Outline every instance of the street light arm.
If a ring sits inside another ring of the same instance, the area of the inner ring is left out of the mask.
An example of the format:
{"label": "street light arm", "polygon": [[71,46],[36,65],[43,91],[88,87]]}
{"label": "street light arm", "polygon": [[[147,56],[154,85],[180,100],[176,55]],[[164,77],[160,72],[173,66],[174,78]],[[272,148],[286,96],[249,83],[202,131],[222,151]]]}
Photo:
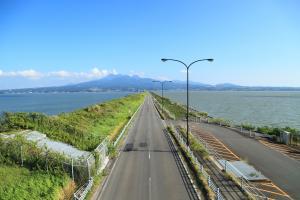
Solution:
{"label": "street light arm", "polygon": [[168,59],[165,58],[161,59],[163,62],[168,61],[173,61],[178,62],[182,64],[187,68],[188,68],[188,65],[183,62],[179,60],[173,59]]}
{"label": "street light arm", "polygon": [[207,61],[211,62],[214,60],[212,59],[199,59],[201,60],[197,60],[189,64],[187,67],[188,68],[192,65],[198,62],[203,61]]}

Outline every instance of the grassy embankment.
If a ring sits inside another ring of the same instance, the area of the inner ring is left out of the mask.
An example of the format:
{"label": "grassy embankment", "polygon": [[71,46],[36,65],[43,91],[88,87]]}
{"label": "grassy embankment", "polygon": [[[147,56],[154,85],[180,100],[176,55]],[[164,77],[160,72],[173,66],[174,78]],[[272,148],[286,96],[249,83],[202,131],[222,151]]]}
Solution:
{"label": "grassy embankment", "polygon": [[[137,94],[95,105],[69,113],[64,113],[57,116],[49,116],[39,113],[5,113],[0,122],[0,132],[4,132],[12,134],[24,129],[38,130],[46,134],[50,138],[70,144],[84,150],[93,150],[105,137],[109,136],[112,142],[115,138],[120,130],[143,101],[146,94]],[[67,194],[73,194],[75,187],[75,183],[70,180],[61,163],[63,156],[56,153],[48,152],[46,156],[43,149],[38,148],[34,143],[28,142],[21,137],[5,140],[0,138],[0,200],[5,199],[9,199],[13,196],[17,199],[70,199]],[[24,163],[24,167],[17,167],[21,162],[21,157],[23,157]],[[20,149],[21,143],[23,148],[23,155],[20,154]],[[2,184],[1,180],[8,180],[6,185]]]}
{"label": "grassy embankment", "polygon": [[[160,106],[163,98],[164,106],[164,116],[171,119],[173,118],[178,119],[182,119],[186,117],[186,107],[182,105],[175,102],[173,102],[169,99],[164,97],[164,98],[152,92],[151,94],[151,96],[152,94],[159,104],[159,108],[158,109],[162,108]],[[194,116],[192,117],[200,116],[207,117],[208,114],[204,112],[200,112],[190,111],[189,114],[189,116]],[[171,113],[171,117],[170,115]]]}
{"label": "grassy embankment", "polygon": [[67,143],[81,149],[90,151],[94,149],[105,137],[110,136],[110,139],[113,140],[138,107],[143,101],[146,94],[144,93],[127,96],[123,98],[113,100],[103,103],[94,105],[68,113],[63,113],[56,116],[50,116],[39,113],[27,113],[23,112],[17,113],[4,113],[4,115],[0,122],[0,132],[19,130],[26,129],[36,130],[46,134],[49,138]]}
{"label": "grassy embankment", "polygon": [[34,200],[43,199],[48,200],[67,199],[71,197],[73,187],[69,177],[65,175],[65,176],[58,175],[48,174],[42,171],[30,171],[26,168],[10,166],[0,165],[0,200],[8,200],[15,199],[13,200],[30,199]]}
{"label": "grassy embankment", "polygon": [[[244,123],[240,125],[233,124],[230,120],[225,119],[221,118],[208,118],[209,122],[209,123],[218,124],[222,124],[223,126],[232,127],[241,127],[246,130],[256,131],[257,132],[261,133],[275,136],[279,136],[281,132],[286,131],[290,132],[293,135],[299,135],[299,130],[287,126],[285,127],[281,127],[259,126],[255,126],[251,124],[247,123]],[[186,111],[185,106],[179,104],[171,101],[170,99],[166,98],[164,98],[164,106],[170,113],[175,115],[176,119],[183,119],[186,115]],[[191,117],[200,116],[205,118],[209,116],[206,112],[202,112],[190,111],[190,115]],[[162,97],[154,93],[151,93],[157,100],[160,104]],[[167,112],[164,112],[164,116],[166,116],[169,118],[173,118],[169,116]]]}

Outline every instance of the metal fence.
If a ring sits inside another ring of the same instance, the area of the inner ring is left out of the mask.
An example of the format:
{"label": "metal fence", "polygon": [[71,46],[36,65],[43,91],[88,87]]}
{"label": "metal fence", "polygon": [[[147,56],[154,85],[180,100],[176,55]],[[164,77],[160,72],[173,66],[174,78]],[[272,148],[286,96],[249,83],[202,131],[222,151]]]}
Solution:
{"label": "metal fence", "polygon": [[175,130],[174,133],[175,137],[176,137],[180,144],[188,154],[191,158],[192,162],[195,163],[199,170],[199,171],[207,181],[209,187],[211,188],[215,195],[217,200],[223,200],[224,198],[220,192],[220,190],[216,185],[211,179],[210,175],[204,170],[204,166],[199,162],[197,158],[194,154],[190,147],[186,145],[186,143],[184,139],[181,135],[181,134],[176,131],[176,129],[173,130]]}
{"label": "metal fence", "polygon": [[84,183],[73,195],[75,200],[82,200],[84,199],[91,188],[93,184],[93,175],[98,174],[104,169],[108,161],[108,148],[109,142],[108,138],[105,138],[96,148],[94,151],[96,155],[90,154],[86,161],[87,173],[87,178],[88,176],[87,182]]}
{"label": "metal fence", "polygon": [[[82,200],[84,199],[91,188],[93,184],[93,175],[101,173],[106,166],[109,160],[108,155],[108,147],[110,142],[107,136],[97,147],[96,147],[94,151],[96,155],[95,157],[92,153],[88,158],[87,161],[88,177],[88,181],[74,193],[74,199],[77,200]],[[135,112],[127,123],[123,128],[118,137],[113,143],[114,146],[116,146],[120,139],[122,137],[132,120],[140,109],[143,104],[141,104]]]}
{"label": "metal fence", "polygon": [[77,190],[74,194],[74,199],[77,200],[84,200],[87,194],[91,188],[93,184],[93,178],[91,177],[86,184],[85,184]]}
{"label": "metal fence", "polygon": [[[209,117],[190,117],[189,120],[194,122],[201,123],[205,123],[212,124],[224,127],[237,132],[247,137],[254,138],[259,137],[270,138],[270,140],[273,136],[256,132],[252,130],[248,130],[239,125],[234,125],[227,121],[217,121],[216,119]],[[183,119],[181,120],[185,120],[187,119]]]}

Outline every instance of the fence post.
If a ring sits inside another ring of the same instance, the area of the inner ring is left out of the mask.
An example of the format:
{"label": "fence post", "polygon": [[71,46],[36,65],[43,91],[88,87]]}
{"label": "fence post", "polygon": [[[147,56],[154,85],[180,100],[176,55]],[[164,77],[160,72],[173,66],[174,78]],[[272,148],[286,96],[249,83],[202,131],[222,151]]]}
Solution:
{"label": "fence post", "polygon": [[201,165],[201,172],[203,175],[203,165]]}
{"label": "fence post", "polygon": [[90,169],[88,158],[89,159],[88,157],[87,160],[86,159],[87,162],[88,174],[89,180],[91,178]]}
{"label": "fence post", "polygon": [[45,157],[46,160],[46,169],[48,173],[48,151],[46,151],[46,156],[45,154],[46,158]]}
{"label": "fence post", "polygon": [[224,169],[226,173],[227,170],[227,160],[225,160]]}
{"label": "fence post", "polygon": [[23,166],[23,146],[21,144],[20,149],[21,163],[22,168]]}
{"label": "fence post", "polygon": [[71,171],[72,169],[72,178],[74,182],[74,171],[73,158],[72,159],[72,163],[71,161],[72,167]]}
{"label": "fence post", "polygon": [[220,198],[220,191],[218,187],[217,189],[217,200],[221,199]]}

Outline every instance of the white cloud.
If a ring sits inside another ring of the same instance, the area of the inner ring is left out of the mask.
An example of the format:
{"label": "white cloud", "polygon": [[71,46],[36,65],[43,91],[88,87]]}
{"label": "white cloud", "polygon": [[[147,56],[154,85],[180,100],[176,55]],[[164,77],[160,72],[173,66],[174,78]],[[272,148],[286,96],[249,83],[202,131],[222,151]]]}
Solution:
{"label": "white cloud", "polygon": [[133,70],[130,70],[129,76],[135,76],[144,77],[145,75],[145,73],[143,72],[137,72]]}
{"label": "white cloud", "polygon": [[72,75],[72,73],[64,70],[60,70],[60,71],[51,72],[47,75],[51,76],[63,78],[67,77],[71,77]]}
{"label": "white cloud", "polygon": [[19,71],[18,70],[17,75],[21,76],[22,77],[28,78],[32,78],[34,79],[39,78],[43,76],[43,74],[34,70],[30,69],[29,70]]}
{"label": "white cloud", "polygon": [[93,68],[90,73],[87,74],[87,77],[93,77],[98,78],[106,76],[109,74],[109,71],[104,69],[105,70],[101,70],[97,68]]}
{"label": "white cloud", "polygon": [[16,71],[4,71],[0,70],[0,77],[21,77],[31,79],[35,79],[49,77],[55,78],[70,79],[79,79],[86,80],[98,78],[101,78],[111,74],[117,74],[117,71],[114,69],[110,71],[111,70],[104,69],[100,69],[96,67],[87,72],[75,72],[63,70],[48,72],[43,73],[32,69]]}
{"label": "white cloud", "polygon": [[8,72],[0,70],[0,78],[1,76],[4,77],[22,77],[32,79],[37,79],[42,77],[43,75],[43,74],[39,72],[32,69],[27,69],[29,70],[13,71],[8,71]]}

